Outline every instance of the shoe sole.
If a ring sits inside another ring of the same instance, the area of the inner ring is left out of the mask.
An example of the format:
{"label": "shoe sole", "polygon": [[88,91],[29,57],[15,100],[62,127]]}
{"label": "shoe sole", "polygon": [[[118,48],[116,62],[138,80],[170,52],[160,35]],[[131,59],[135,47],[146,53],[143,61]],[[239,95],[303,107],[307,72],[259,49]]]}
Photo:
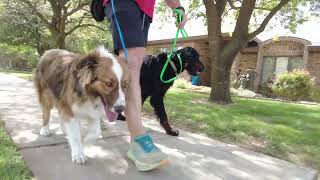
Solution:
{"label": "shoe sole", "polygon": [[137,169],[140,171],[150,171],[165,165],[169,163],[169,160],[168,159],[162,160],[158,162],[150,164],[144,163],[134,158],[133,154],[129,151],[127,153],[128,158],[132,160],[135,164]]}

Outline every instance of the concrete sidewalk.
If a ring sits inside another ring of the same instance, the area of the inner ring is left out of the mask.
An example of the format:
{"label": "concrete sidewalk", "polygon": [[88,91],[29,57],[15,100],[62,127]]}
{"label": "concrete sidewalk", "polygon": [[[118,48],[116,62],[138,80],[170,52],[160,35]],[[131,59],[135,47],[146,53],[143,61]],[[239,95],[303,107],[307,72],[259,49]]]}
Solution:
{"label": "concrete sidewalk", "polygon": [[169,154],[170,164],[160,169],[145,173],[137,172],[133,163],[125,156],[128,146],[128,142],[129,138],[126,124],[122,122],[117,122],[108,126],[103,133],[103,138],[98,140],[96,145],[85,148],[85,153],[89,158],[87,165],[76,165],[71,162],[70,153],[66,139],[61,134],[57,113],[53,112],[50,127],[53,133],[50,137],[43,137],[39,136],[39,130],[41,126],[42,116],[31,82],[20,79],[15,77],[0,73],[0,119],[5,121],[6,128],[22,154],[27,164],[33,173],[36,179],[43,180],[72,180],[76,179],[83,180],[101,180],[105,179],[120,180],[130,179],[133,180],[146,180],[150,179],[157,180],[187,180],[244,179],[266,179],[313,180],[317,179],[317,175],[316,171],[308,168],[300,167],[290,163],[217,141],[196,134],[180,131],[180,137],[172,137],[165,135],[157,122],[149,117],[144,117],[144,123],[150,134],[154,137],[155,141],[159,147]]}

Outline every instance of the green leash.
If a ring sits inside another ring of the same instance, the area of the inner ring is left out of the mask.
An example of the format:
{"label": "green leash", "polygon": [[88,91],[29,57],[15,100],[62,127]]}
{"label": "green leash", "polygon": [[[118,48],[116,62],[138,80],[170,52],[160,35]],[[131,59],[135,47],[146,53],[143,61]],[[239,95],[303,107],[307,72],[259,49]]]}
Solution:
{"label": "green leash", "polygon": [[[187,38],[187,34],[184,28],[178,28],[176,35],[173,42],[173,45],[165,63],[162,69],[160,76],[160,80],[164,83],[168,83],[172,82],[177,79],[177,77],[182,71],[182,61],[181,56],[182,55],[178,54],[177,55],[180,65],[180,72],[176,76],[171,78],[172,79],[165,80],[164,81],[163,76],[165,72],[167,69],[169,63],[170,63],[173,52],[176,50],[176,45],[179,34],[181,33],[181,34],[183,38]],[[183,15],[178,8],[173,11],[178,15],[176,21],[177,24],[181,22],[183,19]]]}

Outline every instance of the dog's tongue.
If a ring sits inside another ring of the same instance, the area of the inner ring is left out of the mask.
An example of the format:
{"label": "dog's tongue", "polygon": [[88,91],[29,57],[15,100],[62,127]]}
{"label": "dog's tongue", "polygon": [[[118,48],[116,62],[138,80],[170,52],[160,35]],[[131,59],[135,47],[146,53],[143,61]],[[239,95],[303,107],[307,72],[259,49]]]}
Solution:
{"label": "dog's tongue", "polygon": [[115,121],[117,118],[118,114],[109,110],[105,107],[105,110],[108,121],[111,122]]}

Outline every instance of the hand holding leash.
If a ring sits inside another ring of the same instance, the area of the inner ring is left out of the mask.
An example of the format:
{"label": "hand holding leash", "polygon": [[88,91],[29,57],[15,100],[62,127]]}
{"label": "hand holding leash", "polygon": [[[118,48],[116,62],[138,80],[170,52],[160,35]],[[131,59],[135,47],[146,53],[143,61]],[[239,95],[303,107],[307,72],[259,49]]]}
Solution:
{"label": "hand holding leash", "polygon": [[180,6],[175,9],[174,10],[174,17],[176,17],[177,18],[176,23],[177,28],[184,28],[185,25],[188,20],[188,14],[185,13],[185,9],[181,6]]}

